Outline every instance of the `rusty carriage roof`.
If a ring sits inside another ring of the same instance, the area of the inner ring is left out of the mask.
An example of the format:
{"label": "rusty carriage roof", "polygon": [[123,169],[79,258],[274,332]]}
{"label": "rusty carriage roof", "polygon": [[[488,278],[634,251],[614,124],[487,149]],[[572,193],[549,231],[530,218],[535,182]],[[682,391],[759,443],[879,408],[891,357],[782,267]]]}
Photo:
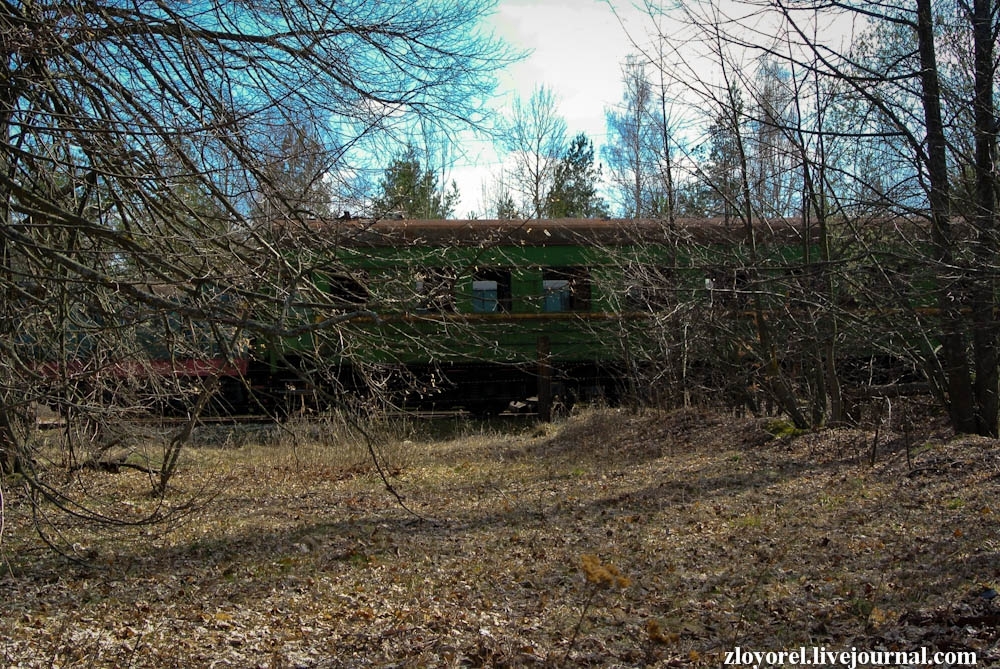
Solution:
{"label": "rusty carriage roof", "polygon": [[[287,224],[282,226],[283,232],[299,239],[310,238],[328,244],[332,242],[349,246],[542,246],[599,245],[617,246],[633,244],[670,243],[685,240],[707,243],[741,243],[747,239],[748,230],[741,222],[716,218],[681,218],[671,221],[655,219],[563,219],[493,220],[354,219],[314,220],[304,224]],[[754,224],[755,233],[771,238],[779,237],[787,241],[802,240],[803,229],[799,219],[778,219]]]}

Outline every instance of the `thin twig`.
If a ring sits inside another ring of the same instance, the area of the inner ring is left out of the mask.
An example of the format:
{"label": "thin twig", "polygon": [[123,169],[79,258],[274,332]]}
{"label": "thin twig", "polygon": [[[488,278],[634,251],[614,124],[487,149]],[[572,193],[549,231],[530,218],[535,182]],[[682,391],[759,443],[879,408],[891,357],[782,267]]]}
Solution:
{"label": "thin twig", "polygon": [[586,615],[598,591],[598,587],[595,583],[591,588],[589,595],[582,608],[580,616],[576,624],[572,635],[568,642],[567,647],[562,659],[562,664],[565,665],[568,661],[570,653],[577,639]]}

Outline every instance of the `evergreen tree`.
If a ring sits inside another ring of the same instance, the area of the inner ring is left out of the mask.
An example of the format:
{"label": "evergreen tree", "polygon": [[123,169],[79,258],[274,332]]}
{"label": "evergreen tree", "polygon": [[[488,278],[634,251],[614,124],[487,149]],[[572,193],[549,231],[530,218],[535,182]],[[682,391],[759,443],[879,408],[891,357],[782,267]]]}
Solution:
{"label": "evergreen tree", "polygon": [[396,156],[386,170],[379,186],[379,194],[372,200],[375,216],[384,217],[395,212],[402,213],[406,218],[421,219],[444,219],[451,216],[460,197],[457,185],[454,180],[446,190],[439,189],[438,177],[434,172],[423,167],[414,146],[410,143],[404,151]]}
{"label": "evergreen tree", "polygon": [[603,200],[597,193],[598,183],[601,177],[601,167],[594,165],[594,151],[592,143],[584,133],[579,133],[571,142],[556,168],[553,185],[547,196],[546,209],[547,215],[552,218],[573,217],[588,218],[607,214],[607,208]]}
{"label": "evergreen tree", "polygon": [[496,196],[495,200],[492,204],[492,213],[495,218],[499,220],[514,220],[522,217],[515,201],[510,191],[504,190]]}

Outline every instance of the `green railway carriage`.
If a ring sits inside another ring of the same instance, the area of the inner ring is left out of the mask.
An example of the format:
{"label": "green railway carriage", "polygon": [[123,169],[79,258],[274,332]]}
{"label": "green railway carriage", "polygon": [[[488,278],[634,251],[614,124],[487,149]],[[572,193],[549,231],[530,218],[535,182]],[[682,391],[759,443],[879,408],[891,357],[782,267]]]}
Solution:
{"label": "green railway carriage", "polygon": [[316,268],[315,286],[327,295],[326,305],[309,312],[314,322],[356,311],[357,315],[339,326],[336,338],[324,332],[283,342],[282,357],[293,366],[310,367],[309,360],[338,361],[337,382],[351,392],[380,375],[394,377],[398,401],[414,406],[498,412],[511,402],[536,396],[550,368],[554,394],[599,394],[613,389],[612,357],[606,349],[607,333],[619,326],[614,296],[607,293],[601,250],[581,236],[586,230],[579,222],[381,221],[319,222],[309,230],[307,244],[300,236],[291,246],[315,256],[309,264]]}
{"label": "green railway carriage", "polygon": [[[336,322],[335,337],[325,330],[291,339],[267,351],[268,386],[288,389],[291,394],[308,392],[295,369],[318,369],[320,360],[332,370],[332,392],[355,392],[372,383],[394,386],[397,401],[411,406],[494,411],[505,409],[511,401],[558,398],[564,401],[617,394],[623,384],[631,348],[656,335],[657,311],[681,303],[741,307],[734,296],[762,289],[746,285],[740,269],[751,246],[745,245],[745,230],[720,220],[695,220],[674,222],[561,219],[518,221],[475,221],[361,220],[317,222],[288,234],[289,249],[310,256],[301,263],[313,270],[313,285],[323,299],[305,300],[301,316],[315,323]],[[769,231],[775,266],[785,267],[802,254],[803,240],[793,223]]]}
{"label": "green railway carriage", "polygon": [[518,221],[343,220],[316,222],[279,232],[297,271],[310,278],[290,302],[302,336],[258,343],[248,377],[253,387],[284,400],[321,394],[326,400],[375,394],[398,406],[494,412],[536,400],[543,413],[550,400],[566,403],[598,397],[613,399],[622,392],[668,394],[668,402],[695,391],[712,401],[757,405],[784,390],[777,384],[794,383],[808,395],[828,382],[821,359],[830,359],[846,384],[880,385],[918,377],[907,347],[923,335],[904,331],[896,317],[887,328],[881,286],[891,284],[896,312],[911,314],[917,328],[931,296],[921,272],[899,247],[900,226],[910,226],[907,239],[918,240],[920,231],[908,221],[830,223],[822,242],[815,226],[792,218],[755,222],[752,227],[723,219],[635,220],[558,219]]}

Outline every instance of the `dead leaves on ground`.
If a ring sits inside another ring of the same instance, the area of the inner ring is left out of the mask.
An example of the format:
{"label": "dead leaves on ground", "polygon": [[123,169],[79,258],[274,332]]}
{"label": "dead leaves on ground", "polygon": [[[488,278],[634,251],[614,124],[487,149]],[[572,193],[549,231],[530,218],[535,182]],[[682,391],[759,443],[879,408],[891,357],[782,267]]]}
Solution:
{"label": "dead leaves on ground", "polygon": [[[831,430],[789,438],[771,438],[766,422],[691,411],[666,414],[601,411],[578,416],[552,428],[409,446],[411,462],[394,482],[418,517],[396,506],[373,475],[340,476],[320,463],[269,468],[257,453],[250,473],[241,478],[241,449],[198,458],[177,480],[195,490],[207,479],[230,482],[204,511],[161,536],[65,526],[61,531],[85,544],[93,557],[88,567],[71,566],[34,545],[24,507],[7,493],[0,664],[12,667],[88,666],[178,667],[543,666],[717,666],[726,651],[736,646],[766,650],[797,647],[976,650],[982,663],[995,660],[1000,617],[997,495],[1000,483],[996,441],[968,438],[945,441],[883,432],[871,466],[872,432]],[[141,486],[128,485],[130,474],[92,475],[92,490],[128,500]]]}

